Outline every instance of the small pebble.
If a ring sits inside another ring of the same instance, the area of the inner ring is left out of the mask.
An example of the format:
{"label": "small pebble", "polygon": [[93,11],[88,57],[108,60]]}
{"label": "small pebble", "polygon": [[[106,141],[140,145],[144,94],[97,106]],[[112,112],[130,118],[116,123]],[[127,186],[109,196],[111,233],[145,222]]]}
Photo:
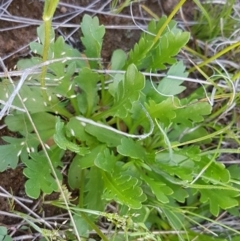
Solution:
{"label": "small pebble", "polygon": [[67,12],[67,8],[63,6],[60,8],[60,12],[62,13],[66,13]]}

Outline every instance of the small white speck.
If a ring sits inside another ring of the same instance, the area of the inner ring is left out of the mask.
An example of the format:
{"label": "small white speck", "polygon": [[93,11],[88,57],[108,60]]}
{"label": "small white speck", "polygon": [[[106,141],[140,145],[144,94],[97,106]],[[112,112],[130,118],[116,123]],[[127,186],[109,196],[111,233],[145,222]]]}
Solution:
{"label": "small white speck", "polygon": [[17,154],[18,158],[21,154],[22,150],[20,150]]}
{"label": "small white speck", "polygon": [[56,110],[55,113],[57,116],[59,114]]}
{"label": "small white speck", "polygon": [[76,95],[72,95],[68,98],[76,98]]}
{"label": "small white speck", "polygon": [[57,94],[55,95],[59,98],[63,97],[61,96],[63,95]]}
{"label": "small white speck", "polygon": [[29,154],[30,152],[30,148],[28,146],[26,149]]}
{"label": "small white speck", "polygon": [[23,99],[23,102],[26,102],[28,98],[27,97]]}
{"label": "small white speck", "polygon": [[31,152],[35,152],[35,151],[34,147],[29,148],[31,149]]}
{"label": "small white speck", "polygon": [[82,122],[81,123],[82,126],[86,126],[86,123]]}
{"label": "small white speck", "polygon": [[67,219],[62,222],[63,225],[67,223],[68,219]]}
{"label": "small white speck", "polygon": [[68,60],[66,59],[61,62],[64,63]]}
{"label": "small white speck", "polygon": [[20,145],[23,145],[21,146],[25,145],[25,142],[21,142]]}
{"label": "small white speck", "polygon": [[65,55],[66,53],[67,52],[62,52],[61,55]]}
{"label": "small white speck", "polygon": [[51,101],[52,99],[51,95],[50,97],[49,95],[48,100]]}
{"label": "small white speck", "polygon": [[73,129],[70,130],[72,136],[75,136],[75,133]]}
{"label": "small white speck", "polygon": [[33,53],[36,54],[37,52],[37,50],[33,50]]}
{"label": "small white speck", "polygon": [[37,100],[34,98],[31,99],[35,102]]}
{"label": "small white speck", "polygon": [[8,92],[6,92],[5,95],[6,98],[10,97],[9,96]]}
{"label": "small white speck", "polygon": [[68,89],[69,92],[72,88],[73,84],[71,84]]}
{"label": "small white speck", "polygon": [[49,145],[47,145],[46,143],[44,144],[47,149],[50,149]]}
{"label": "small white speck", "polygon": [[47,106],[47,103],[45,102],[43,102],[44,106]]}
{"label": "small white speck", "polygon": [[15,71],[17,67],[15,64],[13,68]]}

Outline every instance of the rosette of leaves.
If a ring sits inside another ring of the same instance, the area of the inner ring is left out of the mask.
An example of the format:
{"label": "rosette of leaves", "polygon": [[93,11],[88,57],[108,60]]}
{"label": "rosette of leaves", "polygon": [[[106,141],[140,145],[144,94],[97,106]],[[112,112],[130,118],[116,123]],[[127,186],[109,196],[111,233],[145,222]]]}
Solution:
{"label": "rosette of leaves", "polygon": [[[47,94],[49,98],[45,100],[38,88],[25,84],[20,92],[21,98],[28,98],[25,103],[36,129],[34,129],[26,114],[19,111],[13,111],[11,116],[5,117],[5,122],[10,130],[18,133],[22,138],[4,138],[8,144],[0,147],[1,172],[9,166],[15,168],[19,157],[26,166],[24,173],[27,177],[26,190],[30,197],[37,198],[41,192],[50,193],[58,190],[40,146],[36,130],[49,149],[49,155],[60,180],[62,180],[60,169],[66,153],[72,153],[68,172],[68,183],[71,189],[80,189],[80,200],[78,207],[102,211],[108,202],[115,201],[125,215],[132,211],[139,216],[138,222],[148,221],[159,228],[172,226],[175,230],[188,229],[191,225],[191,220],[194,212],[181,211],[180,205],[188,205],[197,212],[200,222],[208,209],[208,216],[213,215],[217,216],[221,210],[228,210],[238,205],[238,185],[232,183],[230,172],[221,164],[215,161],[215,157],[202,152],[197,139],[209,135],[203,120],[211,113],[211,106],[206,102],[198,101],[199,95],[183,99],[176,96],[184,90],[182,82],[168,76],[175,76],[187,77],[188,73],[182,61],[178,61],[176,56],[189,39],[189,34],[179,29],[175,21],[171,21],[158,40],[153,44],[153,40],[166,20],[166,17],[150,22],[147,30],[128,54],[121,50],[117,50],[113,53],[109,67],[115,73],[110,75],[96,71],[103,68],[101,62],[95,60],[79,59],[83,56],[100,59],[105,30],[96,17],[85,15],[81,24],[82,40],[85,50],[81,53],[64,42],[62,36],[50,43],[49,59],[57,61],[48,64],[47,81]],[[29,46],[38,56],[31,59],[18,62],[18,68],[30,67],[41,61],[43,34],[41,27],[37,29],[41,43],[33,43]],[[155,72],[167,69],[166,77],[159,82],[153,82],[141,73],[143,69]],[[147,207],[151,207],[146,215],[141,211]],[[20,102],[16,99],[13,105],[22,107]],[[156,221],[159,214],[165,222]],[[35,180],[37,189],[32,188]],[[31,78],[35,80],[39,77],[35,75]],[[181,241],[186,239],[180,235]],[[192,132],[185,132],[191,128]],[[124,73],[116,70],[124,70]],[[52,145],[48,145],[50,139]]]}

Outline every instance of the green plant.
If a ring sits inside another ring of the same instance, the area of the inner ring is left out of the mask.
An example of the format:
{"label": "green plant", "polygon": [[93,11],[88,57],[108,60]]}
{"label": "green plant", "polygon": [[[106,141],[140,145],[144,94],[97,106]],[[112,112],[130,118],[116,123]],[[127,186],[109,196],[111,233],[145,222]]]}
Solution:
{"label": "green plant", "polygon": [[196,23],[191,29],[193,35],[196,39],[200,39],[206,41],[210,41],[217,37],[223,37],[228,38],[233,32],[239,28],[239,23],[238,19],[231,17],[233,11],[233,7],[237,0],[227,0],[225,4],[213,3],[202,3],[198,0],[194,0],[195,4],[198,6],[199,10],[194,12]]}
{"label": "green plant", "polygon": [[0,241],[12,241],[12,238],[8,235],[7,234],[7,228],[2,226],[0,226]]}
{"label": "green plant", "polygon": [[[36,72],[31,74],[19,91],[19,99],[15,98],[12,104],[16,109],[3,120],[10,131],[17,133],[18,137],[2,137],[8,144],[0,146],[0,171],[16,167],[20,158],[25,165],[24,174],[27,178],[25,185],[26,192],[29,197],[38,198],[41,193],[48,194],[62,190],[60,200],[50,203],[64,208],[67,200],[69,205],[68,209],[72,214],[78,235],[88,238],[88,231],[92,229],[104,240],[133,240],[137,237],[147,240],[189,240],[198,236],[205,240],[217,240],[208,235],[197,233],[191,230],[192,226],[209,220],[224,210],[235,213],[239,202],[239,178],[236,174],[236,169],[228,168],[215,160],[222,149],[214,141],[223,137],[234,123],[230,123],[224,130],[220,125],[211,124],[212,108],[204,96],[204,91],[200,88],[186,98],[179,99],[178,95],[184,91],[183,80],[175,80],[173,76],[187,78],[188,74],[183,62],[177,60],[176,56],[189,40],[189,33],[181,31],[177,26],[177,22],[163,16],[159,21],[151,21],[146,32],[142,33],[140,40],[128,54],[121,50],[114,51],[108,70],[104,70],[100,59],[103,39],[105,30],[96,17],[84,15],[81,25],[83,36],[81,40],[85,48],[83,54],[65,43],[62,36],[51,42],[48,48],[44,48],[47,30],[42,25],[37,29],[40,43],[31,43],[30,48],[37,56],[30,59],[20,60],[17,65],[20,70],[45,66],[40,75]],[[77,204],[71,203],[68,190],[58,186],[63,180],[61,169],[67,157],[71,160],[68,172],[68,184],[70,188],[80,190],[79,200]],[[98,216],[103,216],[116,226],[116,232],[112,235],[103,234],[94,222]],[[1,98],[5,103],[15,88],[8,85],[8,79],[1,83],[0,94]],[[166,76],[159,82],[143,76],[142,69],[151,72],[166,71]],[[113,214],[104,212],[106,205],[114,201],[119,213]],[[177,236],[165,233],[151,233],[154,229],[167,231],[172,229],[176,231]],[[46,89],[43,93],[37,84],[40,82]],[[123,229],[125,234],[118,234],[118,229]],[[45,60],[46,51],[48,63],[41,63]],[[206,145],[206,149],[202,149],[200,144]],[[53,30],[51,39],[55,38]]]}
{"label": "green plant", "polygon": [[120,1],[116,0],[112,0],[111,3],[111,11],[115,12],[116,13],[120,13],[124,8],[128,6],[132,3],[137,2],[136,0],[135,1],[129,0]]}

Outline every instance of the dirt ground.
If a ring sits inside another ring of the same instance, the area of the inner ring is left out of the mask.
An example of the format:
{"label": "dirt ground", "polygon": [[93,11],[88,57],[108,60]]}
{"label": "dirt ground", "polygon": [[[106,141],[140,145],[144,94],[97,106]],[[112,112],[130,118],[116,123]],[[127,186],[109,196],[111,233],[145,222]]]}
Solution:
{"label": "dirt ground", "polygon": [[[29,49],[23,47],[28,45],[32,41],[36,39],[36,29],[37,25],[33,25],[26,27],[22,27],[11,30],[7,30],[7,28],[11,28],[15,26],[19,26],[19,24],[12,21],[6,21],[1,18],[1,8],[0,11],[0,27],[1,31],[0,38],[0,56],[8,68],[12,68],[20,58],[27,56],[29,53]],[[126,30],[108,29],[105,36],[102,54],[103,60],[108,62],[113,51],[118,48],[128,51],[138,39],[140,35],[140,31],[135,31],[132,33]],[[10,169],[0,174],[0,186],[15,196],[27,198],[24,189],[25,178],[22,173],[22,167],[20,166],[14,170]],[[23,0],[13,0],[7,9],[10,14],[17,16],[39,20],[41,19],[43,8],[43,4],[41,1]],[[172,0],[165,0],[160,3],[160,1],[149,0],[142,2],[156,14],[161,17],[163,10],[168,14],[176,1]],[[99,15],[100,22],[105,25],[124,25],[133,24],[131,19],[115,17],[107,15]],[[11,204],[7,198],[0,196],[0,211],[10,211],[13,205],[16,210],[24,212],[25,210],[16,203]],[[21,220],[12,217],[0,215],[0,225],[13,226]],[[67,0],[59,2],[71,3],[75,5],[82,6],[90,5],[90,0],[79,1],[75,0]],[[45,216],[51,216],[59,211],[45,206]],[[190,16],[192,7],[191,0],[185,6],[184,12],[186,16]],[[57,11],[57,17],[67,11],[73,11],[73,9],[59,7]],[[0,145],[5,143],[1,140],[1,136],[11,135],[6,129],[0,129]],[[74,42],[72,44],[79,47],[79,40],[80,34],[77,33],[73,35]],[[79,24],[82,16],[80,15],[71,20],[71,23]],[[139,6],[135,5],[133,9],[134,14],[139,15]],[[26,205],[32,209],[36,202]],[[125,9],[122,13],[129,14],[129,9]],[[67,32],[71,29],[65,29],[61,32]],[[22,50],[15,53],[14,52],[22,48]],[[4,1],[0,1],[0,5],[4,3]],[[149,17],[147,13],[145,17]]]}

